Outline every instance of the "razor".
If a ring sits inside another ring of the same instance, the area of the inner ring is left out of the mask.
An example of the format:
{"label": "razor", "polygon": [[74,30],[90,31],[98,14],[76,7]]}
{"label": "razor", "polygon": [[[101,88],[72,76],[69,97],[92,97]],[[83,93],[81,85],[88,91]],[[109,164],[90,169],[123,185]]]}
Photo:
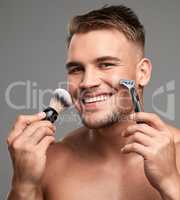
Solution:
{"label": "razor", "polygon": [[135,81],[133,80],[129,80],[121,79],[119,83],[127,88],[130,94],[134,107],[134,111],[137,112],[141,112],[141,108],[140,101],[139,97],[136,91],[135,85]]}

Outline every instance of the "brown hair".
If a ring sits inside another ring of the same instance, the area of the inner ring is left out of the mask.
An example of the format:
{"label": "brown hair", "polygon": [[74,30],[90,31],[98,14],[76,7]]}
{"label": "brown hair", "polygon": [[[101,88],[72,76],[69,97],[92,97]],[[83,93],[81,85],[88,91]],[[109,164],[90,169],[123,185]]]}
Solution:
{"label": "brown hair", "polygon": [[77,33],[86,33],[90,31],[96,30],[107,29],[116,29],[123,33],[126,37],[127,39],[136,43],[140,45],[144,52],[145,38],[145,31],[143,26],[139,20],[137,16],[131,9],[127,7],[122,5],[119,5],[109,6],[106,5],[100,9],[96,10],[93,10],[85,14],[76,16],[72,19],[69,25],[69,34],[67,39],[68,45],[69,46],[71,40],[73,35]]}

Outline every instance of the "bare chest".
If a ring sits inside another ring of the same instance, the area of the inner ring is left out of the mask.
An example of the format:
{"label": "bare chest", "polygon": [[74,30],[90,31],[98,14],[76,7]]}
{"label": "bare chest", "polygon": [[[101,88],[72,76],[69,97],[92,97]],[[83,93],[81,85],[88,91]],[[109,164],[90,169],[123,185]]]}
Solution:
{"label": "bare chest", "polygon": [[46,200],[85,200],[83,199],[90,200],[133,200],[161,200],[159,193],[148,184],[148,182],[143,175],[141,175],[135,171],[132,173],[121,172],[117,173],[117,171],[94,169],[90,167],[75,166],[63,173],[63,177],[58,177],[58,175],[54,174],[49,182],[46,192]]}

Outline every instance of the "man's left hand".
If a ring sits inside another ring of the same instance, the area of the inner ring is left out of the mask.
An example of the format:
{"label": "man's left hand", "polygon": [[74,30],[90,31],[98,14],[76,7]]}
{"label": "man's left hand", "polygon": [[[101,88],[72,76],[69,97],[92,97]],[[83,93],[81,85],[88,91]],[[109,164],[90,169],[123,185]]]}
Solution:
{"label": "man's left hand", "polygon": [[155,187],[160,193],[163,199],[180,199],[180,176],[177,169],[176,162],[176,155],[175,144],[173,134],[169,130],[164,122],[155,114],[151,113],[139,112],[140,113],[135,113],[130,116],[132,120],[135,120],[139,124],[130,125],[124,133],[123,136],[126,137],[131,137],[130,142],[123,147],[122,150],[123,153],[127,153],[134,152],[140,154],[144,159],[144,171],[147,178],[153,187]]}

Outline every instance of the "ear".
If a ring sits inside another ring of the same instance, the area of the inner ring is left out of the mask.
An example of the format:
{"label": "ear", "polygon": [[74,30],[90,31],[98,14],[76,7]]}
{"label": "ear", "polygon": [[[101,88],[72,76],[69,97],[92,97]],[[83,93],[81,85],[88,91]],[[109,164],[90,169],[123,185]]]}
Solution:
{"label": "ear", "polygon": [[150,80],[151,76],[152,66],[150,59],[146,58],[144,58],[137,64],[136,69],[136,83],[141,87],[145,87],[143,86],[147,85]]}

